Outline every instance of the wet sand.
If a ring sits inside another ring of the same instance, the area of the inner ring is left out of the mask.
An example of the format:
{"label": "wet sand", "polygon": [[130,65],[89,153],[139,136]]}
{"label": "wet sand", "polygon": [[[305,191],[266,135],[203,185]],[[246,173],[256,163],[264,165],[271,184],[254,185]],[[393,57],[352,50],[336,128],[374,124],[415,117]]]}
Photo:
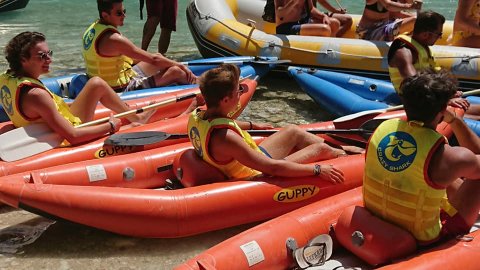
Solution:
{"label": "wet sand", "polygon": [[[170,269],[212,246],[249,228],[255,224],[244,225],[194,236],[174,239],[144,239],[123,236],[66,222],[53,222],[48,219],[3,205],[0,209],[0,269],[132,269]],[[330,119],[330,115],[321,112],[312,100],[300,90],[292,79],[283,74],[273,73],[262,79],[253,99],[242,115],[240,119],[262,122],[269,122],[276,126],[282,126],[289,123],[299,124]]]}

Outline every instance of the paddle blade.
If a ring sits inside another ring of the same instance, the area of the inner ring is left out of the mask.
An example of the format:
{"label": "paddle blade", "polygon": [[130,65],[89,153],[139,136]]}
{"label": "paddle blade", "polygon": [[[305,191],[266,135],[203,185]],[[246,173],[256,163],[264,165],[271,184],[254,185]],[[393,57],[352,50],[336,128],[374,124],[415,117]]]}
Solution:
{"label": "paddle blade", "polygon": [[28,126],[14,129],[5,133],[0,135],[0,158],[5,161],[9,161],[9,162],[18,160],[41,153],[59,146],[63,140],[63,138],[54,132],[45,124],[33,124]]}
{"label": "paddle blade", "polygon": [[109,136],[104,142],[105,144],[110,145],[133,146],[141,146],[145,145],[154,144],[165,140],[171,138],[171,139],[186,138],[188,134],[171,134],[163,132],[155,131],[147,131],[143,132],[121,133]]}
{"label": "paddle blade", "polygon": [[376,119],[371,119],[363,123],[360,127],[360,129],[363,129],[367,131],[370,131],[370,133],[373,133],[379,125],[389,119],[385,119],[379,118],[381,119],[374,118]]}

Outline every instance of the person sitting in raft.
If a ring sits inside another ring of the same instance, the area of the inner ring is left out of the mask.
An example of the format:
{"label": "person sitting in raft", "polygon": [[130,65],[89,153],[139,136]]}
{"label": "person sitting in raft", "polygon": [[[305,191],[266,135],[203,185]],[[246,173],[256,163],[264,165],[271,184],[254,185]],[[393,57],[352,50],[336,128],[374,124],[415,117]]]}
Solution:
{"label": "person sitting in raft", "polygon": [[[402,85],[404,97],[404,106],[407,116],[407,121],[397,119],[387,120],[380,125],[373,134],[367,148],[363,185],[363,197],[366,208],[377,216],[410,232],[420,245],[430,244],[439,240],[467,233],[477,219],[480,208],[480,151],[480,140],[466,125],[463,120],[447,109],[448,101],[456,94],[457,82],[454,76],[445,70],[435,71],[430,69],[405,79]],[[454,147],[449,145],[445,137],[435,131],[437,126],[442,120],[449,124],[458,140],[460,146]]]}
{"label": "person sitting in raft", "polygon": [[423,2],[410,0],[405,3],[401,1],[389,0],[366,0],[366,4],[359,23],[356,29],[356,33],[360,39],[380,41],[392,41],[396,35],[400,33],[411,32],[416,18],[415,15],[408,13],[403,13],[402,11],[410,9],[420,9]]}
{"label": "person sitting in raft", "polygon": [[275,12],[276,34],[292,35],[317,36],[336,36],[341,24],[337,19],[328,17],[330,16],[321,12],[314,7],[312,0],[275,0]]}
{"label": "person sitting in raft", "polygon": [[336,37],[342,37],[351,27],[353,23],[353,20],[351,16],[346,14],[347,10],[341,7],[338,9],[334,7],[326,0],[317,0],[318,3],[326,9],[327,9],[329,13],[327,14],[330,19],[330,20],[335,19],[339,21],[339,25],[340,25],[336,34]]}
{"label": "person sitting in raft", "polygon": [[[119,130],[122,124],[120,119],[111,117],[109,122],[90,127],[74,128],[75,125],[92,120],[97,103],[101,102],[106,107],[118,113],[128,111],[129,107],[124,103],[105,81],[98,77],[91,78],[71,105],[67,105],[62,98],[53,93],[39,80],[40,76],[49,72],[53,53],[49,48],[44,35],[38,32],[22,32],[10,40],[6,46],[4,53],[10,68],[0,76],[0,93],[2,105],[10,119],[16,127],[26,126],[34,122],[43,121],[54,131],[63,137],[71,144],[79,144],[102,136],[109,133],[114,133]],[[153,112],[146,112],[127,118],[133,122],[142,122],[147,120]]]}
{"label": "person sitting in raft", "polygon": [[[197,154],[205,161],[217,168],[229,178],[249,178],[262,173],[270,175],[290,177],[311,176],[318,176],[322,179],[337,183],[344,182],[343,172],[331,165],[307,164],[317,161],[335,158],[346,154],[345,150],[333,148],[324,143],[322,139],[294,125],[290,125],[270,136],[258,145],[254,142],[249,134],[242,129],[255,128],[262,128],[247,122],[236,121],[228,117],[237,110],[242,90],[239,84],[239,70],[237,66],[230,64],[224,64],[202,74],[199,78],[199,86],[206,103],[207,110],[203,111],[196,109],[191,113],[188,124],[188,134]],[[364,152],[362,148],[345,146],[344,149],[349,151]]]}
{"label": "person sitting in raft", "polygon": [[480,0],[459,0],[457,9],[454,20],[453,28],[453,32],[451,38],[449,39],[450,45],[476,48],[480,48]]}
{"label": "person sitting in raft", "polygon": [[99,19],[89,26],[83,34],[83,40],[82,53],[85,63],[88,77],[98,76],[105,80],[116,92],[128,91],[169,85],[174,84],[192,84],[196,83],[196,76],[185,65],[169,59],[158,53],[150,53],[135,46],[132,42],[119,32],[117,28],[123,25],[126,15],[126,10],[123,4],[123,0],[97,0],[97,6],[99,14]]}
{"label": "person sitting in raft", "polygon": [[[400,85],[405,78],[415,75],[418,71],[428,68],[435,69],[439,69],[430,49],[435,43],[442,36],[443,26],[445,22],[445,17],[437,12],[431,11],[420,11],[417,16],[412,35],[411,36],[403,35],[396,37],[389,48],[388,55],[389,72],[392,83],[401,100],[403,99]],[[458,90],[456,94],[449,102],[449,106],[459,107],[466,111],[465,117],[478,120],[480,117],[480,106],[476,104],[470,104],[467,99],[461,98],[463,93]]]}

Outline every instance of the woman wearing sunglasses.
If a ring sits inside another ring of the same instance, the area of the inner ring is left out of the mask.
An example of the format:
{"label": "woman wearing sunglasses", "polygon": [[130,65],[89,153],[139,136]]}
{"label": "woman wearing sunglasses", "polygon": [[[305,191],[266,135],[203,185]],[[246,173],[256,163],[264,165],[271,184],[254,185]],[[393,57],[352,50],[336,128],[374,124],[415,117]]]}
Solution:
{"label": "woman wearing sunglasses", "polygon": [[[65,139],[71,144],[76,144],[88,141],[110,133],[114,133],[121,128],[121,120],[111,117],[109,122],[93,126],[78,128],[73,128],[78,124],[92,120],[96,106],[100,102],[108,108],[117,113],[128,111],[130,109],[109,86],[99,77],[91,78],[71,105],[67,105],[62,98],[54,94],[39,80],[40,76],[49,72],[53,53],[49,48],[44,35],[37,32],[23,32],[11,39],[6,46],[4,53],[10,68],[4,73],[0,75],[0,92],[1,102],[10,119],[16,127],[26,126],[34,122],[44,122],[54,131]],[[152,112],[149,112],[127,118],[133,122],[143,122],[149,118]]]}
{"label": "woman wearing sunglasses", "polygon": [[196,81],[196,76],[184,65],[169,59],[158,53],[150,53],[137,47],[117,30],[118,27],[123,25],[126,15],[126,11],[123,4],[123,0],[97,0],[97,5],[100,18],[87,28],[83,36],[83,47],[82,52],[86,65],[87,73],[90,77],[98,76],[104,79],[115,91],[120,92],[163,86],[173,84],[194,84]]}

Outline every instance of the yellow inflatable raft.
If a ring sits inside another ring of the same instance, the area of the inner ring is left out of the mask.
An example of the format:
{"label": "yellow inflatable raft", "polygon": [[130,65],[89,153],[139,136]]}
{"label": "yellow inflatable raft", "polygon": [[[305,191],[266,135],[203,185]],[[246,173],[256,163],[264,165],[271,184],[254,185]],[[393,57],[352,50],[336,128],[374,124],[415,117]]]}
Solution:
{"label": "yellow inflatable raft", "polygon": [[[319,37],[275,34],[275,25],[264,21],[261,17],[266,0],[190,0],[187,10],[187,18],[190,30],[201,53],[205,57],[237,55],[264,56],[275,56],[281,59],[290,59],[294,65],[318,67],[369,76],[388,78],[387,60],[386,55],[391,42],[371,41],[355,39],[355,31],[354,27],[359,20],[360,15],[353,15],[354,19],[353,27],[346,34],[344,38]],[[431,48],[434,55],[440,65],[452,71],[459,79],[464,88],[480,88],[479,64],[480,50],[471,48],[436,45]],[[446,44],[446,38],[450,35],[452,27],[452,21],[447,21],[444,27],[444,39],[439,40],[438,44]]]}

